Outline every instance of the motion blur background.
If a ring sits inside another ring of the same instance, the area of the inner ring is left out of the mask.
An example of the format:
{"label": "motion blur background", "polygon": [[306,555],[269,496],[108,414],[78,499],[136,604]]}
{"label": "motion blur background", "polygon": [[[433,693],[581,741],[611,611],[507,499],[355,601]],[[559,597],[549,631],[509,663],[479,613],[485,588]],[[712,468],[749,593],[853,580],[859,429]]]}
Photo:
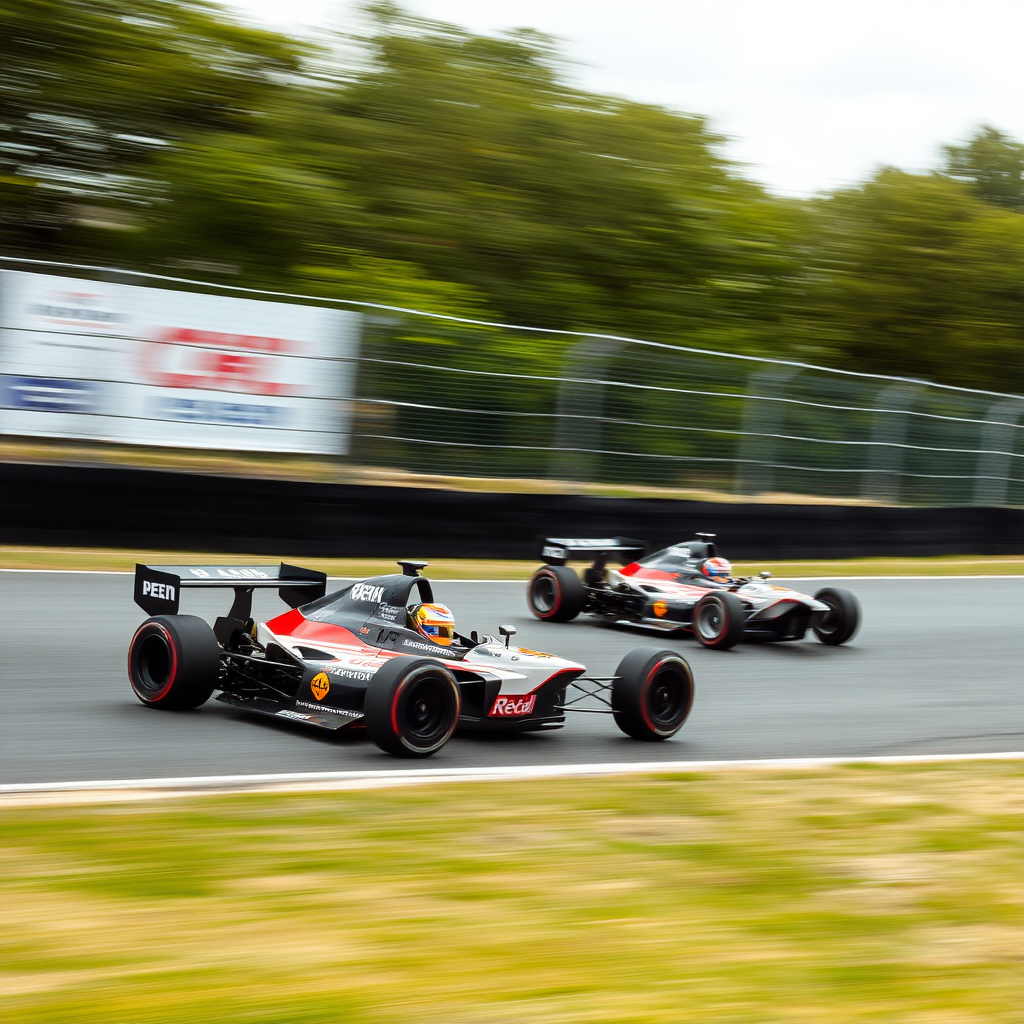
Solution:
{"label": "motion blur background", "polygon": [[535,487],[597,485],[703,496],[793,496],[887,504],[1024,505],[1024,143],[987,124],[944,146],[934,169],[916,174],[885,166],[861,183],[803,197],[776,195],[723,155],[726,141],[703,116],[581,90],[557,42],[529,28],[489,37],[409,14],[390,2],[364,5],[358,34],[288,35],[263,29],[216,5],[154,0],[19,0],[0,9],[0,426],[6,458],[86,458],[103,461],[114,448],[144,462],[153,448],[228,454],[217,469],[254,470],[237,452],[263,456],[265,472],[351,481],[358,471],[534,481]]}

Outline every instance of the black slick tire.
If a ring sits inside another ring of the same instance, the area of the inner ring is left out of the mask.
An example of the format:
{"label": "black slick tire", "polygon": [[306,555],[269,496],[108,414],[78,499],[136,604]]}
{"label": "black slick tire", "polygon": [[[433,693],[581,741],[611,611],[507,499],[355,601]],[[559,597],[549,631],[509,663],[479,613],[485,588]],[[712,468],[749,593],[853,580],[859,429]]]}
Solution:
{"label": "black slick tire", "polygon": [[583,611],[586,601],[586,589],[576,572],[566,566],[543,566],[535,572],[528,584],[527,599],[530,610],[535,617],[544,621],[563,622],[571,621]]}
{"label": "black slick tire", "polygon": [[829,587],[818,591],[814,596],[815,600],[820,601],[829,606],[829,611],[816,613],[811,622],[811,628],[821,643],[833,646],[843,644],[853,637],[859,628],[861,615],[859,601],[849,590]]}
{"label": "black slick tire", "polygon": [[660,741],[672,737],[679,731],[691,711],[694,697],[694,684],[692,672],[686,660],[674,651],[651,648],[636,648],[627,654],[619,664],[612,685],[612,707],[615,721],[620,730],[632,738],[644,741]]}
{"label": "black slick tire", "polygon": [[725,650],[734,647],[742,639],[745,626],[746,614],[742,601],[733,593],[726,591],[710,592],[701,598],[694,607],[692,626],[693,635],[704,646],[712,649]]}
{"label": "black slick tire", "polygon": [[461,707],[461,693],[452,672],[436,661],[398,656],[378,670],[368,687],[364,705],[364,721],[369,736],[380,749],[395,756],[410,758],[428,757],[438,751],[451,737],[457,725]]}
{"label": "black slick tire", "polygon": [[128,657],[128,674],[132,689],[138,699],[146,706],[169,710],[195,709],[210,699],[218,680],[220,649],[210,625],[200,617],[189,615],[162,615],[149,618],[138,627],[130,643]]}

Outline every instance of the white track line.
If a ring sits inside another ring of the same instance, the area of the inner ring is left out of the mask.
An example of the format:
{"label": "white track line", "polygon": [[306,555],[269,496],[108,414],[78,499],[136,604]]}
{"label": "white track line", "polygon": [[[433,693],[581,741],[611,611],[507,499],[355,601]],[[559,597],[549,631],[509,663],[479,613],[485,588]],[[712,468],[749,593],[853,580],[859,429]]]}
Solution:
{"label": "white track line", "polygon": [[551,765],[538,766],[363,770],[359,771],[234,775],[0,785],[0,806],[113,802],[245,792],[311,793],[359,790],[450,782],[517,781],[558,778],[706,772],[733,769],[809,769],[857,764],[888,765],[1024,760],[1024,751],[979,754],[859,756],[837,757]]}

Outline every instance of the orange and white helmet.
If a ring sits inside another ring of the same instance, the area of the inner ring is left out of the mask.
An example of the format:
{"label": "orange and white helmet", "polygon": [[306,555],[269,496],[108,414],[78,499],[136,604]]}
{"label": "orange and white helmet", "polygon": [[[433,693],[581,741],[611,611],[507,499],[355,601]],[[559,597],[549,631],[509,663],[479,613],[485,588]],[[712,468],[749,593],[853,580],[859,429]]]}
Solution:
{"label": "orange and white helmet", "polygon": [[413,610],[411,615],[413,626],[419,633],[436,643],[447,646],[452,644],[455,633],[455,621],[453,613],[445,605],[438,603],[422,603]]}
{"label": "orange and white helmet", "polygon": [[705,560],[701,568],[703,574],[716,582],[728,582],[732,575],[732,568],[731,564],[727,559],[720,557],[712,557]]}

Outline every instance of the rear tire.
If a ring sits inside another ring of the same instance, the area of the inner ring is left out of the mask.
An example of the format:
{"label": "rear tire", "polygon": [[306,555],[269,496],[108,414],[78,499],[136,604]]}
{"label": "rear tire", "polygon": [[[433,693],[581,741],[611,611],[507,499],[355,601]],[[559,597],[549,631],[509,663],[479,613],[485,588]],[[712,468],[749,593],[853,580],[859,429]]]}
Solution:
{"label": "rear tire", "polygon": [[220,650],[212,629],[203,618],[190,615],[163,615],[149,618],[137,629],[130,644],[128,656],[128,675],[134,693],[141,702],[150,707],[171,710],[193,709],[205,703],[212,694],[218,681]]}
{"label": "rear tire", "polygon": [[535,572],[528,585],[528,604],[533,615],[543,621],[566,622],[575,618],[583,611],[586,601],[586,590],[578,575],[566,566],[544,566]]}
{"label": "rear tire", "polygon": [[691,712],[694,696],[694,684],[692,672],[686,660],[673,651],[650,648],[637,648],[627,654],[619,664],[612,686],[612,705],[615,721],[622,732],[634,739],[645,741],[660,741],[670,738],[679,731]]}
{"label": "rear tire", "polygon": [[426,757],[435,753],[450,739],[456,727],[461,709],[461,694],[454,676],[444,666],[433,660],[408,657],[398,657],[383,666],[370,683],[365,697],[364,710],[366,729],[373,742],[384,751],[395,756],[411,758]]}
{"label": "rear tire", "polygon": [[743,638],[746,616],[744,605],[738,596],[727,591],[709,593],[700,599],[694,608],[692,623],[693,634],[700,643],[707,648],[723,650],[732,648]]}
{"label": "rear tire", "polygon": [[840,645],[852,638],[859,628],[861,615],[859,601],[850,591],[840,588],[824,588],[814,595],[815,599],[829,605],[829,611],[816,613],[812,621],[812,629],[820,642],[827,645]]}

